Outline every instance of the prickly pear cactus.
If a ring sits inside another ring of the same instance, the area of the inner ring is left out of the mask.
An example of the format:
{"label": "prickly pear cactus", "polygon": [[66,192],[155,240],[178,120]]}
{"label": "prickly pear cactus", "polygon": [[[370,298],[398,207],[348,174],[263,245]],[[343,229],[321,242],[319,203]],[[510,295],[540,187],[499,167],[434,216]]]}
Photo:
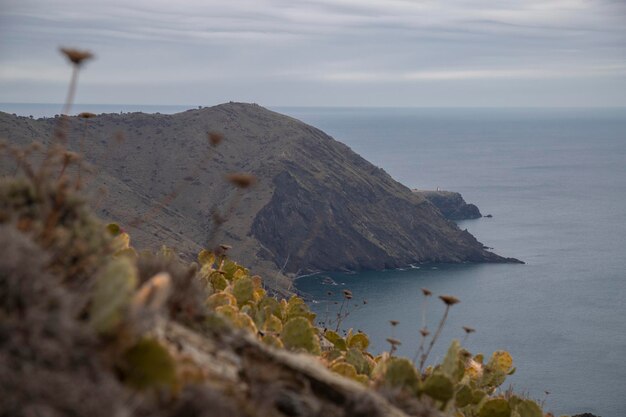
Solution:
{"label": "prickly pear cactus", "polygon": [[393,357],[387,360],[384,376],[384,385],[394,388],[405,388],[411,391],[416,391],[418,386],[418,381],[419,381],[417,372],[411,361],[405,358],[399,358]]}
{"label": "prickly pear cactus", "polygon": [[346,351],[347,349],[347,344],[345,340],[337,333],[331,330],[326,330],[323,335],[325,339],[332,343],[336,349],[338,349],[342,351]]}
{"label": "prickly pear cactus", "polygon": [[[320,356],[322,362],[333,372],[362,383],[405,395],[418,396],[435,402],[441,410],[458,416],[487,417],[542,417],[536,412],[541,409],[531,401],[527,403],[515,396],[509,398],[510,402],[501,398],[492,396],[495,391],[514,370],[509,352],[495,351],[485,366],[482,354],[473,356],[454,339],[441,363],[429,366],[421,376],[412,362],[405,358],[395,357],[386,352],[374,358],[368,351],[370,340],[364,333],[348,330],[344,338],[335,331],[326,329],[322,332],[313,325],[315,316],[301,297],[293,296],[289,299],[279,299],[268,296],[258,276],[250,276],[246,269],[223,257],[218,260],[209,252],[203,252],[197,257],[202,266],[199,275],[206,285],[210,295],[205,303],[230,325],[249,330],[265,344],[277,348],[284,348]],[[329,341],[325,345],[322,353],[320,341]]]}
{"label": "prickly pear cactus", "polygon": [[286,319],[289,320],[296,317],[305,317],[309,322],[313,322],[316,316],[314,313],[312,313],[306,305],[303,299],[292,295],[287,304],[286,311]]}
{"label": "prickly pear cactus", "polygon": [[465,370],[464,362],[460,355],[461,355],[461,348],[460,344],[458,340],[453,340],[441,365],[440,369],[442,373],[450,378],[455,382],[459,382],[463,377]]}
{"label": "prickly pear cactus", "polygon": [[421,392],[436,400],[441,401],[445,404],[454,397],[454,381],[448,376],[439,372],[435,372],[426,378],[421,388]]}
{"label": "prickly pear cactus", "polygon": [[357,375],[357,371],[353,365],[346,362],[341,361],[337,361],[331,365],[330,370],[336,373],[351,379],[356,379]]}
{"label": "prickly pear cactus", "polygon": [[216,291],[223,291],[228,285],[229,284],[227,280],[222,273],[214,271],[210,273],[209,278],[208,278],[213,290]]}
{"label": "prickly pear cactus", "polygon": [[136,268],[130,260],[124,257],[120,257],[112,260],[104,266],[97,277],[90,310],[90,322],[99,333],[107,333],[116,329],[123,319],[127,309],[130,303],[138,281],[137,272]]}
{"label": "prickly pear cactus", "polygon": [[215,262],[215,256],[213,252],[206,250],[202,250],[198,255],[198,262],[203,266],[213,267],[213,265]]}
{"label": "prickly pear cactus", "polygon": [[216,308],[215,309],[216,312],[229,319],[233,322],[239,313],[239,312],[236,306],[230,305],[223,305]]}
{"label": "prickly pear cactus", "polygon": [[357,332],[359,333],[352,334],[348,337],[346,342],[348,348],[355,348],[364,351],[369,347],[369,340],[367,336],[363,333]]}
{"label": "prickly pear cactus", "polygon": [[234,281],[233,289],[232,292],[237,301],[237,303],[240,307],[249,302],[252,301],[254,293],[254,285],[251,279],[246,276],[242,276]]}
{"label": "prickly pear cactus", "polygon": [[283,311],[279,302],[275,299],[271,297],[266,297],[258,302],[258,306],[259,310],[264,311],[268,311],[272,314],[278,318],[282,320],[283,316]]}
{"label": "prickly pear cactus", "polygon": [[215,309],[218,307],[228,305],[232,306],[236,306],[237,302],[236,298],[232,295],[228,293],[223,292],[219,292],[212,295],[208,297],[206,303],[209,308]]}
{"label": "prickly pear cactus", "polygon": [[176,365],[174,360],[166,349],[157,341],[153,339],[142,339],[124,354],[120,366],[125,382],[134,388],[141,390],[152,388],[172,388],[176,382]]}
{"label": "prickly pear cactus", "polygon": [[505,373],[509,372],[511,370],[513,362],[511,355],[505,351],[495,351],[492,356],[487,366]]}
{"label": "prickly pear cactus", "polygon": [[[508,401],[512,409],[512,416],[519,417],[543,417],[543,413],[541,409],[537,403],[529,399],[524,400],[514,396]],[[512,401],[515,399],[519,401]]]}
{"label": "prickly pear cactus", "polygon": [[507,400],[503,398],[493,398],[488,400],[482,404],[478,411],[478,417],[511,417],[511,409]]}
{"label": "prickly pear cactus", "polygon": [[277,337],[271,334],[267,334],[262,337],[262,342],[268,345],[276,348],[283,349],[284,345],[281,340]]}
{"label": "prickly pear cactus", "polygon": [[233,321],[237,327],[251,331],[254,334],[258,333],[258,330],[254,322],[251,317],[247,314],[240,312],[235,315],[235,316]]}
{"label": "prickly pear cactus", "polygon": [[458,408],[462,408],[473,403],[473,395],[472,388],[468,385],[463,384],[458,389],[455,395],[455,403]]}
{"label": "prickly pear cactus", "polygon": [[222,270],[224,273],[225,278],[229,281],[233,281],[234,279],[239,277],[248,275],[248,270],[245,268],[228,259],[225,259],[222,266]]}
{"label": "prickly pear cactus", "polygon": [[370,375],[373,366],[369,359],[365,356],[361,350],[352,348],[346,352],[345,357],[345,361],[350,364],[353,365],[358,374]]}
{"label": "prickly pear cactus", "polygon": [[264,332],[274,333],[278,334],[282,331],[283,327],[282,321],[269,312],[269,307],[266,311],[266,317],[262,328]]}
{"label": "prickly pear cactus", "polygon": [[328,364],[332,363],[338,359],[343,358],[344,353],[341,351],[337,349],[332,349],[326,351],[322,353],[322,357]]}
{"label": "prickly pear cactus", "polygon": [[303,350],[316,355],[320,355],[321,351],[319,340],[315,330],[307,319],[303,317],[293,317],[285,324],[281,333],[281,339],[286,347],[293,350]]}

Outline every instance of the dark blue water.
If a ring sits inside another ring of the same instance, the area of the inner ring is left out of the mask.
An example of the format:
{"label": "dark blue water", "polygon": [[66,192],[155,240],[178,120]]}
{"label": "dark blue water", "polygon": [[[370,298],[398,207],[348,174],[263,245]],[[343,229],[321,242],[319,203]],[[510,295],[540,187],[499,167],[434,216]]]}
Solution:
{"label": "dark blue water", "polygon": [[[333,109],[277,108],[286,113],[318,127],[335,137],[409,187],[432,189],[437,187],[461,192],[466,199],[495,217],[459,223],[499,254],[523,259],[527,265],[422,265],[420,269],[352,274],[326,274],[298,279],[297,287],[318,301],[311,306],[323,317],[328,305],[326,291],[351,288],[357,302],[366,298],[369,304],[353,311],[344,325],[369,333],[375,351],[389,349],[384,339],[391,336],[401,340],[400,353],[412,357],[417,347],[422,308],[421,287],[427,287],[436,294],[453,294],[463,301],[454,307],[432,360],[440,359],[451,338],[463,338],[462,325],[478,329],[464,344],[472,351],[488,353],[500,348],[512,352],[518,371],[510,380],[517,390],[542,401],[546,397],[546,408],[557,415],[590,412],[606,417],[626,417],[626,110],[596,109]],[[187,109],[183,106],[147,106],[77,105],[76,111],[106,112],[135,111],[171,113]],[[61,105],[0,105],[0,110],[23,115],[50,116],[60,111]],[[436,298],[428,302],[427,323],[432,330],[444,309]],[[331,286],[321,283],[324,276],[330,275],[341,285]],[[393,333],[388,321],[392,319],[401,321]]]}
{"label": "dark blue water", "polygon": [[[518,371],[510,380],[518,391],[528,391],[533,398],[546,399],[546,407],[557,415],[590,411],[605,417],[626,417],[626,110],[614,110],[362,109],[280,109],[326,131],[409,187],[455,190],[494,218],[460,222],[460,227],[467,229],[499,254],[523,259],[527,265],[490,265],[422,266],[417,270],[320,275],[298,279],[296,286],[319,302],[312,307],[324,317],[326,292],[348,287],[357,299],[366,298],[369,304],[353,312],[345,324],[370,334],[375,351],[389,349],[384,339],[393,334],[388,319],[401,321],[393,335],[402,341],[399,353],[412,357],[417,346],[422,302],[420,287],[427,287],[436,294],[453,294],[463,301],[453,308],[441,342],[432,359],[440,358],[451,338],[463,338],[462,325],[478,329],[465,343],[471,351],[488,353],[499,348],[512,352]],[[441,301],[429,300],[428,325],[433,329],[442,311]],[[341,287],[321,284],[325,275],[333,277]]]}

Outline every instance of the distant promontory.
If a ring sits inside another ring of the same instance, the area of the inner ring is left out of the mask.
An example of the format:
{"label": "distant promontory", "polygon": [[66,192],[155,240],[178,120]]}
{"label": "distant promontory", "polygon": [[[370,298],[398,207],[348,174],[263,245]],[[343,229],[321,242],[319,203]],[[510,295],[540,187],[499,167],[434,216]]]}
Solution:
{"label": "distant promontory", "polygon": [[[460,196],[437,193],[414,192],[325,133],[300,121],[253,104],[228,103],[212,107],[190,110],[173,115],[136,113],[104,114],[89,118],[69,117],[69,146],[76,151],[83,150],[86,158],[95,168],[89,183],[99,214],[108,220],[117,222],[129,231],[137,247],[151,248],[164,243],[184,254],[193,254],[207,244],[207,238],[215,227],[215,212],[230,212],[229,219],[219,230],[214,240],[232,246],[231,256],[254,270],[274,276],[322,271],[396,268],[422,262],[520,262],[488,252],[469,232],[461,230],[450,219],[481,214],[475,206],[456,203]],[[58,118],[33,119],[0,113],[0,136],[12,143],[49,142],[58,123]],[[256,186],[242,193],[225,180],[225,173],[246,171],[257,178]],[[216,147],[209,146],[207,132],[221,132],[224,140]],[[3,164],[2,172],[13,169]]]}
{"label": "distant promontory", "polygon": [[467,204],[460,193],[456,192],[436,190],[437,191],[412,189],[413,192],[425,198],[437,208],[445,218],[456,221],[459,220],[465,220],[481,218],[482,214],[477,206],[473,204]]}

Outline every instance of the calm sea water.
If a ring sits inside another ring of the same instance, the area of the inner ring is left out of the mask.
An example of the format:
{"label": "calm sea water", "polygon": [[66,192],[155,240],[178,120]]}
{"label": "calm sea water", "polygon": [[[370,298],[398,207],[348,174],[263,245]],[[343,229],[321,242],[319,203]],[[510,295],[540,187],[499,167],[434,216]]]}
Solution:
{"label": "calm sea water", "polygon": [[[604,109],[363,109],[275,108],[326,131],[409,187],[432,189],[437,187],[461,192],[467,201],[477,204],[484,213],[495,217],[458,223],[500,254],[523,259],[527,265],[420,265],[418,269],[348,274],[336,273],[299,278],[297,288],[312,297],[311,306],[323,317],[343,288],[350,288],[361,307],[353,311],[344,325],[368,332],[375,352],[388,349],[385,338],[392,336],[402,341],[400,354],[412,357],[418,344],[418,330],[421,326],[423,302],[420,287],[427,287],[436,294],[453,294],[463,301],[453,308],[441,341],[430,358],[440,359],[452,338],[463,338],[462,326],[471,326],[478,330],[463,343],[472,351],[488,353],[500,348],[512,352],[518,371],[509,379],[516,389],[546,402],[546,408],[557,415],[590,412],[606,417],[626,417],[626,219],[626,110]],[[76,111],[106,112],[135,111],[170,113],[185,110],[188,106],[77,105]],[[38,117],[58,114],[61,105],[22,105],[0,104],[0,111]],[[444,308],[435,298],[426,305],[428,327],[434,328]],[[332,277],[338,285],[323,284],[326,276]],[[394,330],[387,321],[393,319],[401,322]],[[327,297],[327,290],[337,295]]]}

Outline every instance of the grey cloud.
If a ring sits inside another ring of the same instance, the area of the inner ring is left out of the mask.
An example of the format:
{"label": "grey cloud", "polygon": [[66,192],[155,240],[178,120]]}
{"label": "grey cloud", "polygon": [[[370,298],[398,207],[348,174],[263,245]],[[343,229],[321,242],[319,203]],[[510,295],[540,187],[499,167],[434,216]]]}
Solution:
{"label": "grey cloud", "polygon": [[[64,84],[65,63],[55,53],[60,44],[94,49],[98,57],[82,74],[79,99],[88,102],[211,104],[236,98],[275,105],[348,105],[369,102],[373,105],[483,105],[512,102],[522,105],[557,105],[560,96],[564,105],[604,102],[608,105],[626,105],[626,97],[618,98],[608,86],[623,87],[626,79],[626,8],[622,2],[567,0],[466,1],[456,0],[252,0],[175,2],[156,0],[86,2],[82,1],[0,0],[0,101],[59,101]],[[591,96],[573,103],[569,90],[577,89]],[[532,87],[542,85],[540,94]]]}

